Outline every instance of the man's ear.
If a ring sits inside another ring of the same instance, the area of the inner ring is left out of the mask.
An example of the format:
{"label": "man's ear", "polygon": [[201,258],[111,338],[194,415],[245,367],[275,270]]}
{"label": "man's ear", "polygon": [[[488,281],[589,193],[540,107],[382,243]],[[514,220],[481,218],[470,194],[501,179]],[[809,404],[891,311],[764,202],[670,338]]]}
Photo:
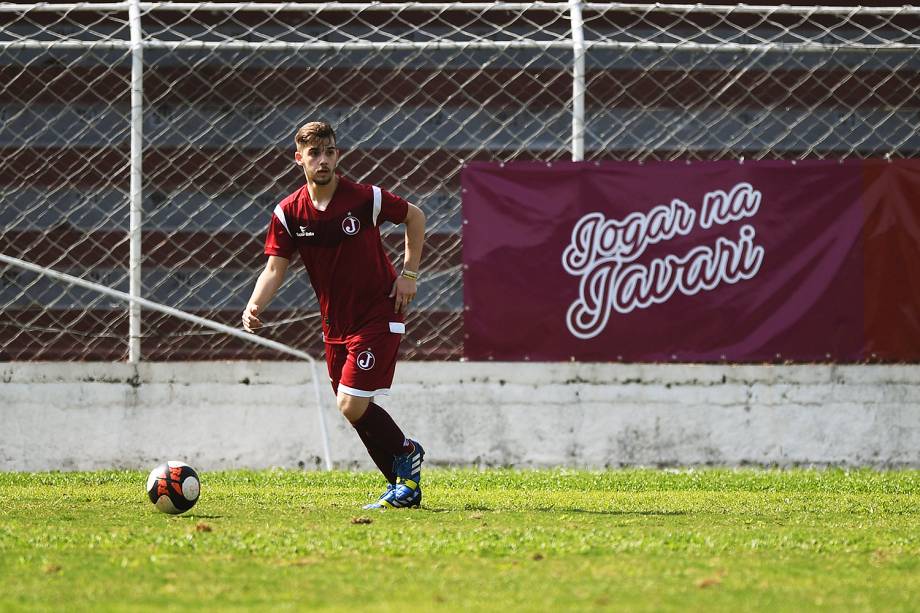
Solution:
{"label": "man's ear", "polygon": [[302,155],[300,151],[296,151],[294,157],[295,163],[300,166],[304,165],[303,164],[303,159]]}

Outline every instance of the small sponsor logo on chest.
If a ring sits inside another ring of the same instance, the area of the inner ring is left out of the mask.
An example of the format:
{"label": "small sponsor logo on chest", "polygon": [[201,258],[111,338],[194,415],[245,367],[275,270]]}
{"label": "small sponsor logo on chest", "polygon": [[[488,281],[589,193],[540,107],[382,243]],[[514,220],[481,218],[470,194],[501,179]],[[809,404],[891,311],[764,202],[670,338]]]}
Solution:
{"label": "small sponsor logo on chest", "polygon": [[308,226],[303,226],[299,226],[299,231],[295,233],[295,237],[311,237],[315,236],[315,233],[309,230]]}

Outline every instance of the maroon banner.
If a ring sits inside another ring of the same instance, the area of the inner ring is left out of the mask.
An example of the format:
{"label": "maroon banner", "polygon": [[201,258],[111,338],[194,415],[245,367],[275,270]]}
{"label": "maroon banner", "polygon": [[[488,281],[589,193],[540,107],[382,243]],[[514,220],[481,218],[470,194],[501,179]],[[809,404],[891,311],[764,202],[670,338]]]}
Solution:
{"label": "maroon banner", "polygon": [[920,161],[858,161],[647,163],[471,163],[463,171],[465,358],[506,360],[807,362],[916,361],[920,358],[920,204]]}

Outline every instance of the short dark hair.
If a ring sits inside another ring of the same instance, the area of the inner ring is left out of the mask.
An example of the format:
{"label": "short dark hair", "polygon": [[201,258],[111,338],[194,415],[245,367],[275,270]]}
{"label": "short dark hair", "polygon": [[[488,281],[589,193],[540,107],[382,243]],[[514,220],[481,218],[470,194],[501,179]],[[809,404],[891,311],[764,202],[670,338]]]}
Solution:
{"label": "short dark hair", "polygon": [[305,124],[297,130],[295,137],[295,148],[299,149],[310,144],[315,144],[325,140],[330,139],[335,142],[335,135],[334,130],[330,124],[324,121],[313,121]]}

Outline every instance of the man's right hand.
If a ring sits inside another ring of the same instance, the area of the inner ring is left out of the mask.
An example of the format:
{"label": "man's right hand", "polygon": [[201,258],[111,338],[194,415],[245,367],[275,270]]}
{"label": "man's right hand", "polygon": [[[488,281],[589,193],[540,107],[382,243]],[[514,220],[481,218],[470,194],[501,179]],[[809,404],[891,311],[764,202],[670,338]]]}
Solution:
{"label": "man's right hand", "polygon": [[256,304],[250,303],[244,310],[242,316],[242,324],[244,329],[249,332],[253,332],[261,327],[262,323],[258,316],[260,307]]}

